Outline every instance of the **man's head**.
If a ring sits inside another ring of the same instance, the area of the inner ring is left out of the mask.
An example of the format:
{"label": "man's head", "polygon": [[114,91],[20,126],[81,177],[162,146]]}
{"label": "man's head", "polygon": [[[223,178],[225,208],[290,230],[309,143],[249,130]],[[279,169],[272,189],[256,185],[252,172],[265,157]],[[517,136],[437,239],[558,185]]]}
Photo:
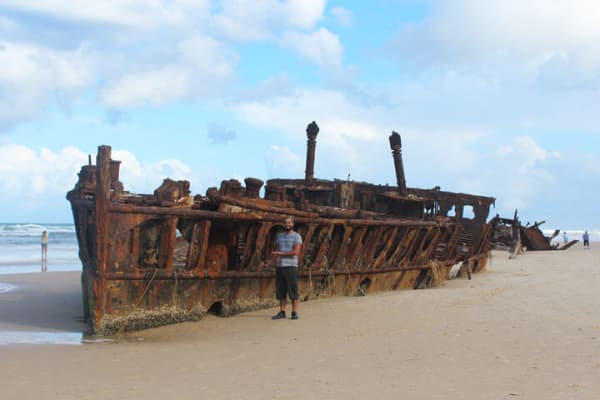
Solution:
{"label": "man's head", "polygon": [[293,229],[294,225],[294,221],[292,217],[286,217],[284,221],[284,226],[285,230],[289,232],[290,231]]}

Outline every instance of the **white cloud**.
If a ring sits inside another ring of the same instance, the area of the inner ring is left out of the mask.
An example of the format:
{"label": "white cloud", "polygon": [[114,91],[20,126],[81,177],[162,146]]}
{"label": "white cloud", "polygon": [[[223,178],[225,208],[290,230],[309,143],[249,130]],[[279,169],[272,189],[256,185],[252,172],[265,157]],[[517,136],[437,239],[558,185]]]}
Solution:
{"label": "white cloud", "polygon": [[311,29],[322,17],[325,6],[327,0],[288,0],[283,2],[284,11],[283,12],[289,22],[289,26],[306,29]]}
{"label": "white cloud", "polygon": [[282,178],[297,177],[299,172],[303,170],[304,157],[292,152],[287,146],[271,145],[267,151],[265,157],[267,165],[267,170],[270,176]]}
{"label": "white cloud", "polygon": [[337,66],[341,64],[343,50],[338,37],[324,28],[312,31],[323,16],[326,0],[261,0],[253,1],[250,7],[246,0],[233,0],[222,3],[223,9],[218,13],[212,16],[211,21],[217,31],[227,38],[235,42],[272,41],[278,41],[283,47],[291,50],[308,60],[322,66]]}
{"label": "white cloud", "polygon": [[[233,105],[233,110],[239,118],[256,125],[272,127],[291,136],[304,135],[304,128],[311,120],[315,120],[321,128],[321,132],[327,132],[326,135],[319,135],[335,142],[344,137],[372,139],[378,129],[364,120],[371,120],[368,113],[382,112],[377,106],[367,107],[354,103],[341,93],[335,91],[325,90],[302,89],[287,95],[263,101],[259,100],[244,102]],[[324,140],[321,136],[318,140]]]}
{"label": "white cloud", "polygon": [[174,60],[169,60],[170,64],[159,66],[149,70],[143,71],[136,70],[122,75],[108,84],[102,92],[102,101],[110,107],[123,108],[148,104],[156,106],[172,102],[181,99],[210,94],[221,85],[226,83],[233,74],[237,56],[231,51],[213,38],[196,33],[180,41],[177,45],[177,52]]}
{"label": "white cloud", "polygon": [[253,41],[271,38],[274,32],[289,28],[302,29],[312,29],[322,17],[326,0],[288,0],[284,1],[272,0],[256,0],[250,4],[245,0],[231,0],[223,3],[223,11],[214,17],[214,23],[226,36],[237,41]]}
{"label": "white cloud", "polygon": [[183,60],[188,63],[194,70],[193,72],[200,75],[203,80],[208,76],[215,77],[226,78],[233,74],[233,66],[237,60],[237,56],[233,52],[213,38],[199,34],[195,34],[183,40],[179,43],[178,48]]}
{"label": "white cloud", "polygon": [[[0,157],[3,161],[0,165],[0,189],[8,197],[23,198],[37,198],[42,205],[45,195],[64,195],[68,190],[72,189],[77,181],[77,175],[82,165],[87,165],[88,155],[83,151],[75,147],[65,147],[57,153],[45,148],[36,150],[26,146],[14,144],[0,145]],[[192,179],[192,171],[186,164],[176,159],[167,159],[149,163],[141,163],[132,152],[124,150],[112,150],[112,159],[121,161],[120,180],[125,183],[127,190],[143,193],[150,193],[167,177],[175,180]]]}
{"label": "white cloud", "polygon": [[33,44],[17,43],[0,40],[0,126],[34,115],[45,105],[52,93],[60,93],[67,97],[80,93],[94,80],[93,56],[83,47],[70,51],[60,51],[43,48]]}
{"label": "white cloud", "polygon": [[120,172],[120,179],[124,184],[126,190],[136,193],[152,193],[162,183],[163,179],[168,178],[175,180],[187,180],[191,182],[195,181],[190,167],[184,163],[176,159],[160,160],[156,162],[146,163],[141,163],[134,154],[126,150],[112,150],[112,159],[121,161]]}
{"label": "white cloud", "polygon": [[403,64],[415,58],[420,65],[439,66],[479,71],[497,77],[509,78],[506,73],[520,74],[525,73],[534,75],[547,63],[559,59],[568,65],[569,73],[575,71],[588,77],[596,75],[600,69],[600,50],[597,45],[600,38],[600,3],[593,0],[558,0],[550,2],[543,0],[507,0],[500,2],[484,2],[476,0],[451,0],[442,2],[430,1],[431,13],[423,22],[404,27],[395,42],[400,51]]}
{"label": "white cloud", "polygon": [[282,46],[291,49],[296,52],[302,57],[321,66],[330,67],[336,67],[341,65],[343,54],[343,48],[338,37],[325,28],[321,28],[318,30],[307,34],[293,31],[287,31],[282,35],[281,42]]}
{"label": "white cloud", "polygon": [[560,153],[556,152],[549,152],[538,145],[531,136],[519,136],[514,139],[514,144],[500,146],[498,150],[500,157],[513,167],[516,167],[516,171],[521,175],[532,175],[539,177],[545,175],[542,171],[537,168],[540,163],[550,158],[560,158]]}
{"label": "white cloud", "polygon": [[346,8],[342,7],[333,7],[330,12],[331,14],[336,20],[339,25],[345,27],[352,27],[353,23],[354,24],[352,11]]}
{"label": "white cloud", "polygon": [[[3,194],[0,203],[0,209],[7,210],[17,207],[13,215],[4,215],[8,218],[24,218],[21,214],[25,215],[36,213],[40,219],[65,221],[69,220],[68,205],[65,199],[66,193],[74,187],[78,179],[77,174],[82,166],[88,164],[88,155],[80,149],[72,146],[66,147],[57,152],[46,148],[36,149],[27,146],[15,144],[1,144],[0,149],[0,157],[3,161],[0,165],[0,190]],[[112,159],[122,161],[120,179],[125,185],[126,190],[136,193],[152,193],[167,177],[176,180],[188,180],[192,183],[196,181],[189,167],[178,159],[167,159],[149,163],[141,163],[132,152],[121,150],[113,150]]]}
{"label": "white cloud", "polygon": [[289,96],[294,94],[294,85],[286,73],[278,73],[260,82],[250,89],[241,91],[237,99],[242,102],[249,101],[261,101],[282,96]]}
{"label": "white cloud", "polygon": [[546,188],[552,188],[555,183],[561,180],[560,171],[556,170],[556,161],[560,160],[560,153],[545,149],[538,144],[532,136],[519,136],[514,138],[508,143],[498,145],[494,154],[490,154],[482,160],[485,167],[479,177],[489,183],[486,184],[498,199],[497,205],[500,213],[509,213],[516,209],[528,211],[530,215],[535,212],[534,205]]}
{"label": "white cloud", "polygon": [[84,1],[75,2],[67,0],[3,0],[0,7],[19,11],[46,15],[59,19],[81,22],[119,25],[131,28],[142,29],[154,29],[159,25],[178,25],[188,18],[191,13],[202,15],[209,11],[210,1],[206,0],[178,0],[167,2],[156,0],[108,0],[91,3]]}
{"label": "white cloud", "polygon": [[103,91],[102,96],[103,102],[110,107],[123,108],[130,106],[143,105],[149,104],[156,106],[190,95],[190,84],[187,70],[176,66],[172,66],[156,70],[143,73],[133,73],[125,75],[121,77],[110,85]]}
{"label": "white cloud", "polygon": [[10,144],[0,145],[0,157],[3,161],[0,165],[0,189],[6,198],[39,198],[39,202],[43,205],[44,195],[66,194],[66,191],[72,188],[77,180],[76,175],[80,166],[87,162],[87,155],[79,149],[72,147],[63,148],[58,154],[43,148],[38,151],[22,145]]}
{"label": "white cloud", "polygon": [[[6,37],[19,38],[20,42],[0,40],[0,129],[4,129],[19,121],[39,114],[42,109],[56,100],[72,99],[88,90],[98,94],[105,106],[120,109],[144,105],[162,105],[184,99],[222,94],[235,74],[238,56],[230,43],[217,36],[220,31],[240,30],[227,36],[245,40],[264,40],[275,43],[283,30],[311,30],[323,16],[326,0],[258,0],[250,4],[246,1],[236,0],[215,4],[207,0],[173,0],[168,2],[156,0],[109,0],[91,5],[87,3],[78,5],[66,0],[24,1],[8,0],[0,3],[0,9],[14,12],[0,18],[0,28]],[[296,33],[290,36],[295,41],[287,46],[319,65],[338,65],[341,61],[341,46],[336,36],[323,29],[309,34]],[[31,29],[37,29],[49,38],[30,35]],[[48,20],[47,24],[35,26],[40,16]],[[311,49],[300,48],[304,44],[310,45]]]}

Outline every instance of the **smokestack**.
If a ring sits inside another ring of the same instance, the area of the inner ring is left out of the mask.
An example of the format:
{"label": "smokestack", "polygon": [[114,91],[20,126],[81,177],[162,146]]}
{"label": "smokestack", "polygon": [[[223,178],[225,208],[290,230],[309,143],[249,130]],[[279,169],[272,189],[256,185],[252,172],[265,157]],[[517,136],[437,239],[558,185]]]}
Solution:
{"label": "smokestack", "polygon": [[393,156],[397,182],[398,190],[401,195],[407,195],[407,191],[402,160],[401,151],[401,139],[398,133],[393,131],[389,137],[390,147],[392,151]]}
{"label": "smokestack", "polygon": [[308,141],[307,142],[307,155],[306,159],[305,182],[305,186],[311,185],[313,181],[314,167],[315,156],[316,138],[319,132],[319,128],[315,121],[313,121],[308,125],[306,129]]}

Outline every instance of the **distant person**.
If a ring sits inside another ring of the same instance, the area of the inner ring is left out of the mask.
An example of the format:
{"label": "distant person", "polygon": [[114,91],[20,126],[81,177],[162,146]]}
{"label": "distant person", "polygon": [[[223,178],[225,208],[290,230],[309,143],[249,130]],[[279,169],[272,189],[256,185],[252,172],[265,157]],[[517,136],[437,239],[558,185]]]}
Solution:
{"label": "distant person", "polygon": [[568,237],[566,232],[567,231],[563,232],[563,242],[566,244],[568,241]]}
{"label": "distant person", "polygon": [[278,234],[276,240],[277,250],[271,254],[277,257],[276,280],[276,297],[280,303],[280,310],[272,319],[286,319],[286,310],[287,298],[289,297],[292,302],[292,307],[291,320],[298,320],[298,256],[300,252],[302,243],[302,236],[293,230],[294,224],[292,217],[287,217],[284,221],[284,232]]}
{"label": "distant person", "polygon": [[588,249],[590,248],[589,239],[589,235],[587,229],[582,236],[583,240],[583,243],[584,249]]}
{"label": "distant person", "polygon": [[48,252],[48,239],[49,241],[48,233],[45,229],[42,233],[41,238],[42,263],[42,272],[44,272],[47,270]]}

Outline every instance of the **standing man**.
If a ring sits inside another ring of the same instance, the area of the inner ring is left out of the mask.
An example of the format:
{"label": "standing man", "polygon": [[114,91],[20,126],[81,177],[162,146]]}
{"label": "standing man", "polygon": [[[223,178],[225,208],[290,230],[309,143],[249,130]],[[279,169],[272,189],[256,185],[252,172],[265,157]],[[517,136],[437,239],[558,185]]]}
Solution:
{"label": "standing man", "polygon": [[275,320],[286,318],[286,307],[288,295],[292,303],[292,309],[291,320],[298,320],[298,256],[300,252],[302,243],[302,236],[293,230],[294,222],[291,217],[287,217],[284,222],[285,231],[277,235],[276,242],[278,249],[271,254],[278,257],[277,261],[276,276],[276,296],[280,303],[280,312],[271,318]]}
{"label": "standing man", "polygon": [[587,230],[586,230],[583,235],[583,241],[584,249],[588,249],[590,248],[589,241],[589,235]]}

